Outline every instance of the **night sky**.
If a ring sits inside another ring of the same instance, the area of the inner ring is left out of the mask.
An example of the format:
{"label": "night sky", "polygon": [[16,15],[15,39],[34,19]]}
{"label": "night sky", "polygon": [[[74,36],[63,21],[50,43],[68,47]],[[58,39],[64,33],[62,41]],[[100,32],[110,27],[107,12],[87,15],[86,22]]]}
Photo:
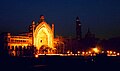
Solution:
{"label": "night sky", "polygon": [[36,22],[40,21],[39,20],[40,15],[44,15],[46,19],[46,22],[51,25],[53,22],[55,25],[55,33],[56,35],[67,36],[75,36],[75,20],[78,15],[82,24],[82,34],[83,38],[85,34],[86,33],[88,28],[98,37],[103,38],[107,38],[120,36],[120,0],[0,0],[0,32],[10,32],[15,33],[26,32],[28,31],[28,27],[31,23],[33,19]]}

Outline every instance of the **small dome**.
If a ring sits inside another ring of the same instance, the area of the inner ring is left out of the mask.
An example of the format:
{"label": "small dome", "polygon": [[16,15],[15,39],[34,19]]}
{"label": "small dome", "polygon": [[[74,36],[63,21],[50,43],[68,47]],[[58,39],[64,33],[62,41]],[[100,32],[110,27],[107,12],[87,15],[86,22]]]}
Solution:
{"label": "small dome", "polygon": [[40,20],[44,20],[44,15],[41,15],[40,18]]}

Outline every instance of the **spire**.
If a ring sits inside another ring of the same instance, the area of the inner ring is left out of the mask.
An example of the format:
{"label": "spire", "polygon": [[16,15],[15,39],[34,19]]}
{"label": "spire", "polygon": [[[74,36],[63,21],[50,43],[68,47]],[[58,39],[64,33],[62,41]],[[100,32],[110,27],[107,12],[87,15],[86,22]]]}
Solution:
{"label": "spire", "polygon": [[76,18],[76,21],[80,21],[78,15]]}
{"label": "spire", "polygon": [[33,25],[35,25],[35,21],[33,19],[32,24]]}
{"label": "spire", "polygon": [[91,33],[90,29],[88,27],[88,29],[87,33]]}
{"label": "spire", "polygon": [[89,27],[88,30],[85,36],[85,38],[94,38],[96,36],[90,31]]}

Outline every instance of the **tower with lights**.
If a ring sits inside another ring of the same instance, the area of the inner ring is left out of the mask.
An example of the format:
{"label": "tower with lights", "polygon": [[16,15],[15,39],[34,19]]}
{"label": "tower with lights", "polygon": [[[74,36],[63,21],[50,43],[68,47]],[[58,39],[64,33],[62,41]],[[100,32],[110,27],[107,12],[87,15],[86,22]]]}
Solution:
{"label": "tower with lights", "polygon": [[81,23],[79,17],[76,17],[76,39],[78,40],[82,39],[82,35],[81,28]]}

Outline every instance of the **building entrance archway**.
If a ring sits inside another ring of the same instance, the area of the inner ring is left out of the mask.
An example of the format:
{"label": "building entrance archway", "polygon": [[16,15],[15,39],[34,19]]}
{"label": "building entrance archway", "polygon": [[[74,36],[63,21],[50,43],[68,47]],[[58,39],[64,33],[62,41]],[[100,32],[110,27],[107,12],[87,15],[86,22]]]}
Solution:
{"label": "building entrance archway", "polygon": [[34,35],[34,45],[38,51],[41,47],[41,46],[46,45],[51,48],[54,48],[53,43],[54,43],[53,40],[53,33],[51,28],[46,22],[42,22],[35,28]]}

